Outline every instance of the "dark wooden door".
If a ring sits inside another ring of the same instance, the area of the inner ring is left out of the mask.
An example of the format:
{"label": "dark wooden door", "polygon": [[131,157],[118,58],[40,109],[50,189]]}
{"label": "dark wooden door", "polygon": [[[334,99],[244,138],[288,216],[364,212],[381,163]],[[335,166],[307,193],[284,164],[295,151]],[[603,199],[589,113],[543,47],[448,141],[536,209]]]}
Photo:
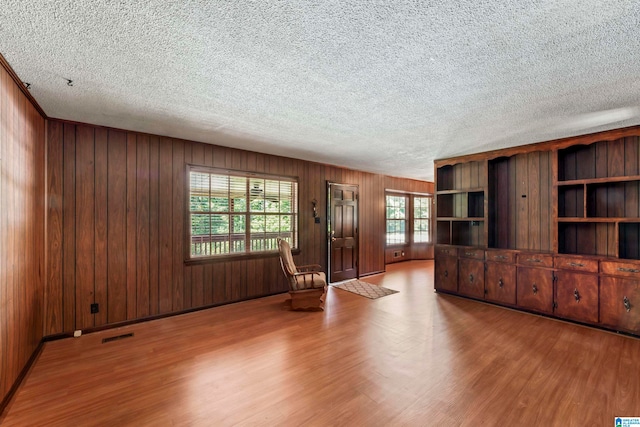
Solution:
{"label": "dark wooden door", "polygon": [[517,267],[517,305],[523,308],[546,313],[553,313],[553,270],[525,267]]}
{"label": "dark wooden door", "polygon": [[636,334],[640,333],[640,280],[608,277],[601,278],[600,301],[600,319],[602,324],[612,327],[618,330],[625,330]]}
{"label": "dark wooden door", "polygon": [[458,291],[460,294],[476,298],[484,298],[484,262],[480,260],[461,258],[459,260],[459,276]]}
{"label": "dark wooden door", "polygon": [[555,309],[557,316],[585,322],[594,323],[598,323],[598,300],[599,296],[598,287],[598,276],[573,272],[559,270],[557,273],[556,298],[557,307]]}
{"label": "dark wooden door", "polygon": [[457,263],[457,256],[443,255],[437,253],[435,261],[435,289],[444,291],[457,292],[458,288]]}
{"label": "dark wooden door", "polygon": [[330,282],[336,282],[359,277],[358,276],[358,187],[353,185],[329,183],[329,190],[329,246]]}
{"label": "dark wooden door", "polygon": [[485,287],[486,290],[485,299],[506,304],[516,305],[516,266],[502,263],[486,262]]}

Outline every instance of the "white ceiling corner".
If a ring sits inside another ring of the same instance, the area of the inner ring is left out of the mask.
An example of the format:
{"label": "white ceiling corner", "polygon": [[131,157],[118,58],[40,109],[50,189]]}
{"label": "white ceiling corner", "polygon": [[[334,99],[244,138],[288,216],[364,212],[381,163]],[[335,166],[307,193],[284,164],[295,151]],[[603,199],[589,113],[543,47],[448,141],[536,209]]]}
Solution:
{"label": "white ceiling corner", "polygon": [[[640,124],[640,0],[538,0],[526,2],[507,0],[412,1],[406,0],[277,1],[57,0],[4,0],[0,12],[0,51],[24,81],[31,83],[31,93],[49,116],[200,141],[345,166],[355,169],[432,181],[434,159]],[[66,79],[73,79],[73,87],[66,86]]]}

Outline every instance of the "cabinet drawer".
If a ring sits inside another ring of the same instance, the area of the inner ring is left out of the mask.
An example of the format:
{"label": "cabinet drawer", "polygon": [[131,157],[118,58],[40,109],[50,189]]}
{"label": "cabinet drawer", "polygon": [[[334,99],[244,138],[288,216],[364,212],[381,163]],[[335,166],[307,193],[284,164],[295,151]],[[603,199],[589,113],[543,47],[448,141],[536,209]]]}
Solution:
{"label": "cabinet drawer", "polygon": [[460,248],[459,251],[459,257],[464,258],[468,258],[484,260],[484,249],[474,248]]}
{"label": "cabinet drawer", "polygon": [[575,257],[567,257],[562,256],[558,257],[555,257],[554,263],[556,268],[560,268],[594,273],[598,273],[598,260],[594,259],[587,259]]}
{"label": "cabinet drawer", "polygon": [[553,267],[553,256],[548,254],[528,253],[519,253],[517,256],[517,260],[518,264],[523,265],[528,265],[538,267]]}
{"label": "cabinet drawer", "polygon": [[458,292],[461,294],[476,298],[484,298],[485,287],[484,284],[484,262],[480,260],[461,258],[459,261],[458,269],[459,273]]}
{"label": "cabinet drawer", "polygon": [[600,320],[602,324],[615,328],[617,330],[624,330],[636,334],[640,333],[640,280],[636,280],[625,278],[601,277],[600,296]]}
{"label": "cabinet drawer", "polygon": [[600,263],[601,271],[603,274],[620,276],[633,277],[640,279],[640,264],[636,263],[625,263],[610,261],[603,261]]}
{"label": "cabinet drawer", "polygon": [[509,251],[489,250],[485,251],[485,259],[488,261],[502,262],[509,263],[515,263],[515,253]]}
{"label": "cabinet drawer", "polygon": [[458,288],[458,277],[457,273],[458,267],[458,261],[457,257],[442,255],[436,255],[435,260],[435,289],[453,292],[457,292]]}
{"label": "cabinet drawer", "polygon": [[598,276],[596,275],[562,270],[557,272],[556,307],[556,315],[562,317],[584,322],[593,323],[598,323],[598,307],[599,305]]}
{"label": "cabinet drawer", "polygon": [[516,266],[512,264],[507,264],[496,262],[486,262],[485,283],[485,299],[488,300],[511,305],[516,305]]}
{"label": "cabinet drawer", "polygon": [[552,270],[527,267],[517,267],[517,305],[527,309],[547,313],[553,313],[553,274]]}
{"label": "cabinet drawer", "polygon": [[435,247],[435,255],[453,256],[457,256],[457,249],[456,247],[448,246],[441,246],[439,245]]}

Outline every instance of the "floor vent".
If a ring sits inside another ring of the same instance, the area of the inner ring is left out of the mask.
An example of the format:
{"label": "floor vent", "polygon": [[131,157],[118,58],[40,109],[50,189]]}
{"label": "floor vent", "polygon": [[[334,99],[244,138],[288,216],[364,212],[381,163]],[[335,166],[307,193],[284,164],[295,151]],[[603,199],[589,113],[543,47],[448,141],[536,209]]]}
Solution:
{"label": "floor vent", "polygon": [[128,333],[126,334],[120,335],[107,338],[104,338],[102,341],[103,344],[106,343],[122,339],[132,337],[135,335],[132,333]]}

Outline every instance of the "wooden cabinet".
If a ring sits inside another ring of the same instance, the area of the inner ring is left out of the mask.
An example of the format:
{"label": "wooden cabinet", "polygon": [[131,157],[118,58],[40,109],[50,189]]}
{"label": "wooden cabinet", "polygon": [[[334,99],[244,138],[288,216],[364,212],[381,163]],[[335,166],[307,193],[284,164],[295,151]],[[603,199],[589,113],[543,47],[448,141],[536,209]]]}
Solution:
{"label": "wooden cabinet", "polygon": [[[640,335],[640,185],[640,126],[582,136],[436,161],[436,247],[441,244],[449,250],[458,247],[458,255],[436,256],[436,287],[458,294],[560,318]],[[456,283],[445,283],[456,266]],[[484,260],[477,254],[485,250]]]}
{"label": "wooden cabinet", "polygon": [[561,270],[556,272],[557,281],[556,286],[556,303],[555,314],[558,316],[582,322],[593,323],[598,323],[599,295],[599,280],[597,275],[580,273],[572,271]]}
{"label": "wooden cabinet", "polygon": [[453,292],[457,292],[458,288],[458,264],[457,253],[455,249],[453,249],[451,255],[448,248],[436,248],[435,255],[435,289],[438,290]]}
{"label": "wooden cabinet", "polygon": [[484,262],[481,260],[465,258],[459,258],[459,270],[458,291],[460,294],[480,299],[484,298],[484,293],[485,289],[484,284]]}
{"label": "wooden cabinet", "polygon": [[551,314],[553,311],[553,270],[527,267],[517,267],[517,305],[526,309]]}
{"label": "wooden cabinet", "polygon": [[630,332],[636,334],[640,334],[640,280],[636,280],[627,278],[609,277],[604,277],[601,279],[600,300],[600,320],[603,325],[619,330]]}
{"label": "wooden cabinet", "polygon": [[485,271],[485,299],[489,301],[510,305],[516,305],[516,268],[515,263],[516,257],[516,253],[512,251],[500,250],[486,250],[485,255],[486,264]]}

